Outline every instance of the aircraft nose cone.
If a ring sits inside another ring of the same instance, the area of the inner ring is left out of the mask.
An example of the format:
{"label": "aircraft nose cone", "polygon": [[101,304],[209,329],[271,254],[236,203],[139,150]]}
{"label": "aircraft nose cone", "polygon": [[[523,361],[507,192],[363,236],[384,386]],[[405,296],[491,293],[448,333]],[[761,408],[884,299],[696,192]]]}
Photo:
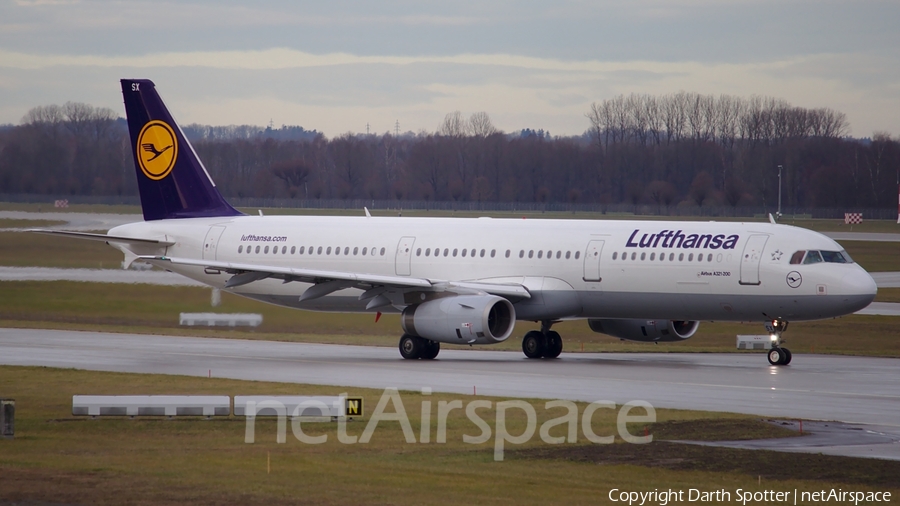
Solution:
{"label": "aircraft nose cone", "polygon": [[871,303],[875,298],[877,291],[877,286],[873,278],[861,268],[859,271],[844,276],[842,280],[842,286],[846,295],[859,299],[858,301],[864,307]]}

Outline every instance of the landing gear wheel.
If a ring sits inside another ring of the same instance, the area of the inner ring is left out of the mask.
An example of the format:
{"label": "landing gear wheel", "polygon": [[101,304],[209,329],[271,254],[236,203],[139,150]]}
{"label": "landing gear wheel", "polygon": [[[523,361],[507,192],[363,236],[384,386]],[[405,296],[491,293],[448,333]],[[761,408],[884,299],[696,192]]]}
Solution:
{"label": "landing gear wheel", "polygon": [[411,360],[421,358],[425,347],[425,340],[421,337],[404,334],[399,341],[399,348],[401,356],[405,359],[409,359]]}
{"label": "landing gear wheel", "polygon": [[543,355],[544,358],[557,358],[561,353],[563,346],[562,338],[556,331],[549,331],[546,335],[546,343]]}
{"label": "landing gear wheel", "polygon": [[791,352],[786,348],[777,347],[773,347],[768,354],[768,360],[771,365],[786,365],[790,363],[792,356]]}
{"label": "landing gear wheel", "polygon": [[524,335],[522,342],[522,349],[526,357],[534,359],[536,358],[540,358],[544,355],[545,343],[544,335],[539,331],[529,331]]}
{"label": "landing gear wheel", "polygon": [[427,360],[432,360],[437,357],[440,351],[440,342],[433,341],[429,340],[425,340],[425,344],[420,358]]}

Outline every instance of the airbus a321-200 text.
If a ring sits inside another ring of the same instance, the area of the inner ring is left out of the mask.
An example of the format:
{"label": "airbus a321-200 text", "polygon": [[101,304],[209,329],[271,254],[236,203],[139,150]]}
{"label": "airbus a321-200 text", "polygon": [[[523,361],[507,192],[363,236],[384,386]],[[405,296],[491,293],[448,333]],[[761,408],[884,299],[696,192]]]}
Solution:
{"label": "airbus a321-200 text", "polygon": [[772,365],[786,365],[792,360],[782,335],[789,321],[825,319],[853,313],[869,305],[877,292],[874,281],[835,241],[811,230],[771,223],[679,222],[456,218],[371,217],[367,211],[355,217],[245,215],[228,204],[149,80],[121,80],[144,221],[115,227],[105,235],[57,231],[43,232],[104,241],[125,253],[126,264],[143,261],[242,296],[282,306],[315,311],[401,313],[400,354],[407,359],[435,359],[442,344],[485,345],[506,341],[513,333],[516,321],[539,321],[542,329],[526,332],[522,339],[522,350],[528,358],[556,358],[564,343],[552,326],[562,320],[585,319],[592,330],[629,341],[668,342],[689,339],[697,330],[700,321],[757,321],[766,325],[774,341],[767,358]]}

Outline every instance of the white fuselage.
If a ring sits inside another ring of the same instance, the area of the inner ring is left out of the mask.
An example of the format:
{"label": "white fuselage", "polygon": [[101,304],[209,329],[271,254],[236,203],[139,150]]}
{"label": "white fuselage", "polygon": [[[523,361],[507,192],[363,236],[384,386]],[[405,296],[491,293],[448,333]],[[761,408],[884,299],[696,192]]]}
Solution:
{"label": "white fuselage", "polygon": [[[869,304],[877,291],[873,279],[856,263],[791,264],[791,258],[797,251],[816,250],[840,252],[843,248],[827,237],[805,229],[767,223],[499,219],[267,216],[243,216],[150,221],[115,227],[109,235],[162,239],[175,243],[163,250],[146,250],[133,253],[241,263],[453,281],[477,281],[522,284],[532,297],[515,303],[518,320],[578,318],[632,318],[698,320],[764,321],[779,317],[794,320],[820,319],[852,313]],[[344,289],[314,300],[298,301],[310,284],[267,279],[228,289],[240,295],[294,308],[329,311],[366,311],[357,289]],[[157,264],[220,289],[231,275],[196,267]],[[401,302],[386,309],[402,310]]]}

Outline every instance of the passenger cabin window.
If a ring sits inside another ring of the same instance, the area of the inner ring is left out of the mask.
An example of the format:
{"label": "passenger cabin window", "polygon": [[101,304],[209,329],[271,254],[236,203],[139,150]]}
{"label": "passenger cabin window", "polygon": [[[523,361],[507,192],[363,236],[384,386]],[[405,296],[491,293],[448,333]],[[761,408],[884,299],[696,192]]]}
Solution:
{"label": "passenger cabin window", "polygon": [[238,253],[242,253],[243,249],[243,247],[241,244],[238,249]]}

